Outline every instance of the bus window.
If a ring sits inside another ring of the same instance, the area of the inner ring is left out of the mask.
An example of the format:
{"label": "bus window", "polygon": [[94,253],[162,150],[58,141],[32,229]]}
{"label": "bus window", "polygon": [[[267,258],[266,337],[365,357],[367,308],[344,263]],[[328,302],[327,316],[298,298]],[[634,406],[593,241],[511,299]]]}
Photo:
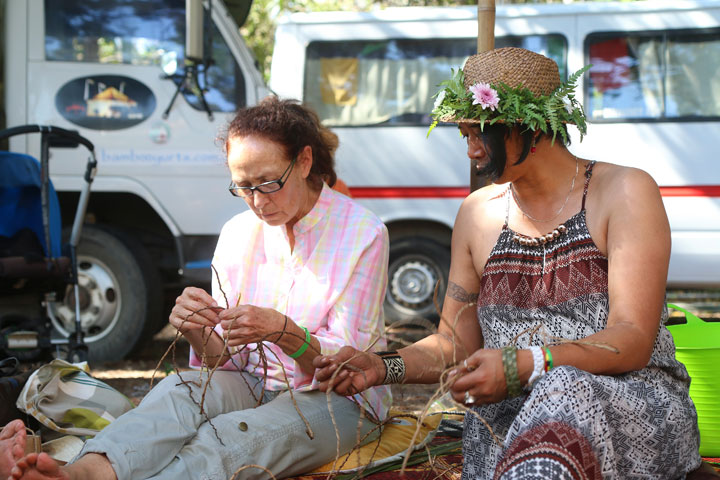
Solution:
{"label": "bus window", "polygon": [[669,31],[646,33],[601,33],[588,35],[585,50],[588,61],[592,66],[587,84],[585,108],[589,119],[593,121],[633,120],[646,121],[679,120],[716,120],[720,115],[720,90],[711,79],[720,76],[720,29],[700,31]]}
{"label": "bus window", "polygon": [[[45,16],[45,56],[48,61],[82,62],[108,64],[159,65],[161,57],[167,52],[175,52],[177,58],[184,58],[185,24],[185,0],[157,0],[153,2],[142,0],[122,0],[110,2],[103,0],[45,0],[45,10],[54,14]],[[212,27],[212,63],[207,72],[205,97],[212,111],[232,112],[245,105],[245,82],[237,63],[214,23]],[[194,109],[203,110],[197,97],[186,92],[185,98]]]}
{"label": "bus window", "polygon": [[[331,126],[357,126],[378,124],[397,125],[429,125],[429,114],[433,107],[433,96],[439,88],[439,83],[448,77],[451,68],[460,68],[468,56],[476,52],[476,38],[458,39],[399,39],[356,41],[313,41],[307,47],[303,99],[315,109],[325,124]],[[496,47],[516,46],[526,48],[550,56],[558,63],[562,77],[566,78],[567,40],[561,34],[513,36],[496,38]]]}

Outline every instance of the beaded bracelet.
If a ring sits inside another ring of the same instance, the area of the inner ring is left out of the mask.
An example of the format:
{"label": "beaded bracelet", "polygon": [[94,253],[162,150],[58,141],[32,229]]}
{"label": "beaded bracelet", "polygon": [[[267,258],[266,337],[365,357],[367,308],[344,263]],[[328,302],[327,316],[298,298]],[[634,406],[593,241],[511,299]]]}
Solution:
{"label": "beaded bracelet", "polygon": [[502,349],[502,360],[508,395],[509,398],[513,398],[522,395],[522,390],[519,379],[517,361],[517,349],[513,346],[507,346]]}
{"label": "beaded bracelet", "polygon": [[531,375],[528,380],[526,387],[528,390],[532,389],[533,385],[545,372],[545,367],[544,356],[542,348],[538,346],[532,346],[528,349],[530,349],[532,355],[533,361],[533,371]]}
{"label": "beaded bracelet", "polygon": [[385,377],[382,384],[384,385],[391,384],[397,384],[402,383],[405,377],[406,370],[404,361],[397,351],[382,351],[378,352],[372,352],[382,358],[386,371]]}
{"label": "beaded bracelet", "polygon": [[302,355],[307,349],[309,345],[311,340],[311,336],[307,328],[300,326],[305,332],[305,338],[304,342],[297,351],[289,355],[291,358],[296,359]]}
{"label": "beaded bracelet", "polygon": [[544,348],[545,356],[545,363],[544,368],[545,372],[549,372],[553,367],[553,358],[549,348],[547,347],[542,347]]}

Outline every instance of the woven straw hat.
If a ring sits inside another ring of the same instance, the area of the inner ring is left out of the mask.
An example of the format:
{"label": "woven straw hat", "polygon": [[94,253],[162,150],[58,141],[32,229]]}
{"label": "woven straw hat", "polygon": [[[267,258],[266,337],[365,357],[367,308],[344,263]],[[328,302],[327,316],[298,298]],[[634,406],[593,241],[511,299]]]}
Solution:
{"label": "woven straw hat", "polygon": [[561,136],[564,142],[569,142],[566,124],[576,124],[582,138],[587,132],[585,113],[574,93],[579,79],[591,66],[586,66],[569,76],[566,82],[561,82],[557,64],[552,59],[525,49],[511,47],[496,49],[470,56],[462,69],[451,69],[452,77],[439,84],[444,88],[437,92],[428,134],[440,123],[473,123],[482,126],[495,123],[521,125],[527,129],[551,134],[553,142],[557,136]]}
{"label": "woven straw hat", "polygon": [[465,75],[464,82],[466,89],[479,82],[494,84],[501,82],[513,88],[522,85],[536,95],[550,95],[561,83],[557,64],[552,60],[542,55],[520,48],[508,47],[496,49],[473,55],[468,58],[463,69]]}
{"label": "woven straw hat", "polygon": [[[554,91],[561,83],[558,66],[552,59],[525,49],[513,47],[506,47],[491,50],[470,56],[463,67],[465,88],[469,90],[469,87],[478,83],[484,83],[492,85],[502,82],[512,88],[523,86],[532,92],[535,96],[548,95]],[[455,122],[480,123],[480,120],[472,119],[456,118],[453,114],[439,119],[444,122]]]}

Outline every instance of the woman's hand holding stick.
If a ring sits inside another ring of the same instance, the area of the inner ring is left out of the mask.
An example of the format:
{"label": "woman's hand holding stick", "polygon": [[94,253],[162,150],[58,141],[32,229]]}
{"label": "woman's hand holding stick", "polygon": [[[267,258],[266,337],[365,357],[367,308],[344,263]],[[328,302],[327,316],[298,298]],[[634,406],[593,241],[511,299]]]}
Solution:
{"label": "woman's hand holding stick", "polygon": [[[347,396],[356,394],[376,385],[381,385],[385,377],[385,367],[381,358],[373,354],[360,351],[350,346],[344,346],[334,355],[316,357],[312,364],[316,369],[315,375],[321,391],[333,390],[340,395]],[[342,369],[332,378],[336,370],[342,367]]]}

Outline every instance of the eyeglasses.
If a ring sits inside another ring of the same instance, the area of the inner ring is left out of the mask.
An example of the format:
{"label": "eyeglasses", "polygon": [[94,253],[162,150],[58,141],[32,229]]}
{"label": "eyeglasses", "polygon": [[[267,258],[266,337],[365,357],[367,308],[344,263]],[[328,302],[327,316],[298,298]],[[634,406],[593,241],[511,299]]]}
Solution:
{"label": "eyeglasses", "polygon": [[235,186],[232,181],[228,189],[232,195],[238,197],[251,197],[256,190],[264,194],[273,193],[282,189],[290,175],[297,158],[297,155],[283,173],[279,179],[272,181],[265,182],[255,186]]}

